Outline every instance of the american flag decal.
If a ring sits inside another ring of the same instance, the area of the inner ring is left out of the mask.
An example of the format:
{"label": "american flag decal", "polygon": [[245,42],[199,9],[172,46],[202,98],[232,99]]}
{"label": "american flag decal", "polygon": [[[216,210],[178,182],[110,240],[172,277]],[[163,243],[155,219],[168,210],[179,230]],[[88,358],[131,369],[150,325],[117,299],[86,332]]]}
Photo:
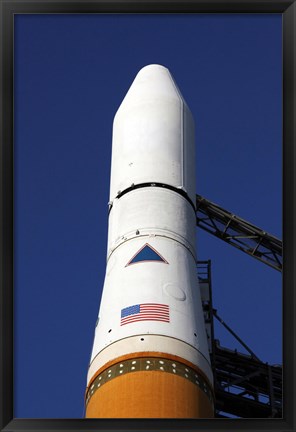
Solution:
{"label": "american flag decal", "polygon": [[145,303],[143,304],[139,304],[127,307],[121,310],[121,326],[127,324],[140,321],[155,321],[170,322],[169,315],[169,306],[164,304],[152,303]]}

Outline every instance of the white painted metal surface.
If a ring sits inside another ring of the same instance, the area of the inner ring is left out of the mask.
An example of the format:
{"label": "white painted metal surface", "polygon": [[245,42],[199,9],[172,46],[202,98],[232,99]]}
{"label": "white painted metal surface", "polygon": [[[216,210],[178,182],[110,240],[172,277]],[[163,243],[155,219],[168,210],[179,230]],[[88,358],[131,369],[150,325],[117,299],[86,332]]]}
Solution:
{"label": "white painted metal surface", "polygon": [[[195,156],[194,127],[191,114],[168,70],[160,65],[149,65],[140,71],[123,101],[114,119],[110,196],[112,202],[109,224],[107,269],[88,376],[88,382],[100,366],[118,356],[141,351],[160,352],[178,355],[198,366],[212,382],[212,376],[196,269],[195,234],[195,212],[190,200],[195,201]],[[158,183],[169,185],[172,189],[150,185],[131,190],[117,197],[118,192],[142,183]],[[189,200],[177,193],[181,188],[188,193]]]}
{"label": "white painted metal surface", "polygon": [[190,249],[191,253],[195,256],[195,247],[196,217],[192,207],[188,201],[182,196],[171,190],[157,187],[147,187],[134,190],[124,195],[119,199],[115,199],[113,203],[113,207],[109,217],[108,248],[108,257],[116,247],[127,240],[139,235],[156,234],[176,239]]}
{"label": "white painted metal surface", "polygon": [[194,124],[191,113],[186,104],[172,77],[167,69],[159,65],[149,65],[140,70],[117,112],[114,119],[113,128],[112,158],[111,173],[110,201],[113,201],[119,192],[124,190],[132,185],[153,181],[167,184],[185,189],[194,203],[195,201],[195,169],[194,146]]}

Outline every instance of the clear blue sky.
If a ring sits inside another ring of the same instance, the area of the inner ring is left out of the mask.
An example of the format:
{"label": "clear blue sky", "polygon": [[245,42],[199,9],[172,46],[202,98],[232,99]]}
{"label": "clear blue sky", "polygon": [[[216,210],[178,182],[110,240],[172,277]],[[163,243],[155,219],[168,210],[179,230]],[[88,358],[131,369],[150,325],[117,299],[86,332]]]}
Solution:
{"label": "clear blue sky", "polygon": [[[281,15],[16,15],[15,20],[15,247],[15,417],[52,418],[78,418],[83,416],[86,379],[105,271],[112,127],[113,117],[139,68],[151,63],[159,63],[169,68],[192,112],[196,122],[197,172],[196,192],[281,239],[282,159]],[[197,230],[198,259],[212,259],[213,299],[219,314],[265,363],[281,363],[281,277],[279,273],[204,232]],[[224,347],[243,349],[215,322],[216,336]]]}

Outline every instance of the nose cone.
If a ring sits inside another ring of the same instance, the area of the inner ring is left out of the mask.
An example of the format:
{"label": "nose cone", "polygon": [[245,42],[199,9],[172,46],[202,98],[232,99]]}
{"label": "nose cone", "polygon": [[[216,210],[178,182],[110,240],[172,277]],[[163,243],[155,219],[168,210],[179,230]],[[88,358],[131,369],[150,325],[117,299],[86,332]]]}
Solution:
{"label": "nose cone", "polygon": [[135,106],[145,103],[157,103],[157,101],[166,99],[172,103],[176,103],[185,102],[172,76],[167,68],[161,65],[156,64],[152,64],[142,68],[137,74],[116,115],[119,115],[122,110],[130,109]]}
{"label": "nose cone", "polygon": [[111,173],[110,201],[114,200],[118,194],[133,185],[148,183],[159,183],[183,189],[195,203],[195,160],[194,127],[192,116],[183,98],[168,69],[161,65],[153,64],[141,69],[134,80],[115,116],[113,126],[112,160]]}

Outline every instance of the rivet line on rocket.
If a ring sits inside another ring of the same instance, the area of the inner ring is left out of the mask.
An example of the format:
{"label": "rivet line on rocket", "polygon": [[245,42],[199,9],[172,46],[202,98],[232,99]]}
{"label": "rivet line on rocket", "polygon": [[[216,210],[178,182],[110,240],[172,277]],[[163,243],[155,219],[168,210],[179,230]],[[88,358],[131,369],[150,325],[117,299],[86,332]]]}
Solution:
{"label": "rivet line on rocket", "polygon": [[149,357],[142,357],[140,358],[135,358],[123,361],[111,366],[98,375],[92,383],[89,388],[86,395],[86,406],[94,393],[105,384],[112,380],[128,373],[141,372],[151,372],[155,371],[173,374],[188,380],[200,388],[213,404],[213,397],[212,390],[202,375],[195,370],[186,365],[174,360],[169,360],[165,358]]}
{"label": "rivet line on rocket", "polygon": [[[134,190],[142,188],[151,187],[157,187],[167,189],[177,193],[186,199],[190,204],[196,213],[196,209],[195,205],[188,195],[186,191],[182,189],[178,189],[178,188],[171,185],[155,182],[147,182],[145,183],[141,183],[136,185],[132,185],[122,191],[119,191],[116,197],[114,198],[119,199],[124,195]],[[113,206],[112,202],[110,202],[109,205],[109,213],[108,211],[109,214]]]}

